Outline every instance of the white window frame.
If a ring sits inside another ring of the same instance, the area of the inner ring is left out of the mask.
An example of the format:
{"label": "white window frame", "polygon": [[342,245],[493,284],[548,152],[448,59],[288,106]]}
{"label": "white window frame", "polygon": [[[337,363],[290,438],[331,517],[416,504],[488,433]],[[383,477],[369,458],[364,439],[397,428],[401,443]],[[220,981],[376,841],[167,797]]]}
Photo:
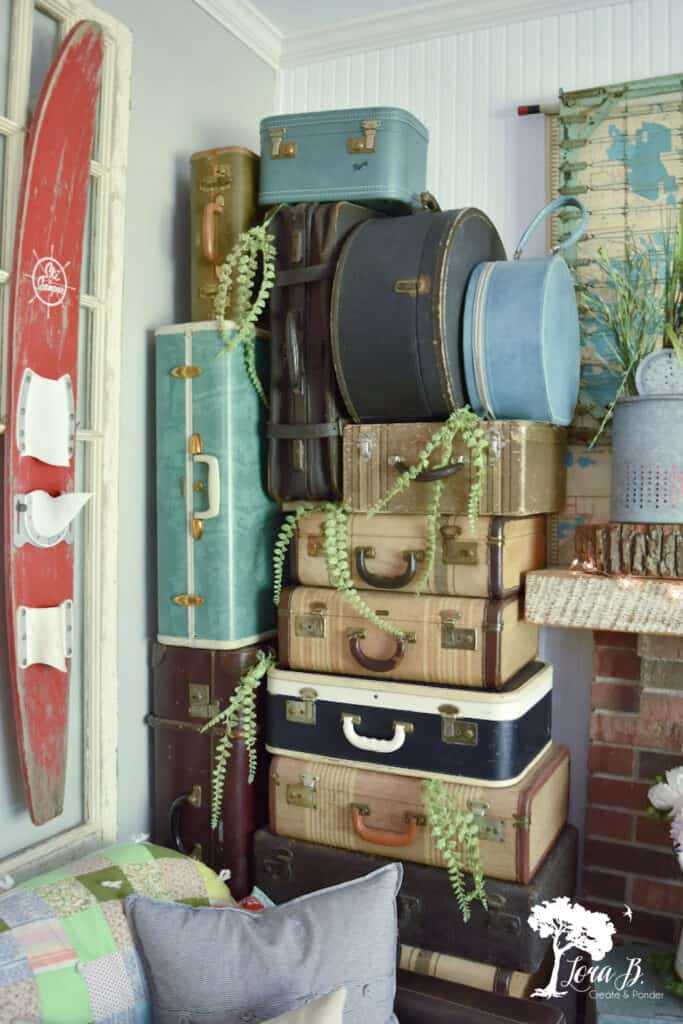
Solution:
{"label": "white window frame", "polygon": [[[8,117],[0,117],[0,134],[5,135],[5,184],[0,255],[0,287],[8,290],[25,142],[33,8],[38,7],[61,23],[60,40],[80,19],[92,19],[103,27],[104,39],[98,160],[91,162],[90,174],[97,179],[96,234],[92,252],[95,295],[81,295],[81,307],[95,311],[91,338],[90,389],[90,421],[87,429],[77,429],[77,439],[88,452],[90,474],[87,487],[94,492],[87,515],[84,555],[83,692],[83,823],[0,861],[0,871],[22,879],[117,838],[118,591],[117,586],[120,393],[126,166],[128,145],[132,40],[129,29],[87,0],[13,0]],[[0,416],[4,425],[6,405],[6,358],[3,350]],[[7,337],[8,304],[5,300],[1,332],[4,349]]]}

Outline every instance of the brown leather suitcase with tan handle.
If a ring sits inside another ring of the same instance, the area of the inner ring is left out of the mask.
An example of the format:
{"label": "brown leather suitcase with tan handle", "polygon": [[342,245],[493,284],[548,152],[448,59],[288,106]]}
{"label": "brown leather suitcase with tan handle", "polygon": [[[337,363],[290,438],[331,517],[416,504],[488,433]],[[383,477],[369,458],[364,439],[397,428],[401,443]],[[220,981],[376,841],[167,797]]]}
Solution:
{"label": "brown leather suitcase with tan handle", "polygon": [[397,638],[379,629],[353,608],[339,591],[315,587],[297,587],[282,591],[278,616],[280,665],[313,672],[355,675],[424,682],[453,686],[496,690],[502,688],[522,667],[535,658],[538,644],[538,628],[525,621],[522,603],[516,594],[496,602],[480,598],[463,598],[364,591],[362,596],[371,609],[404,632],[405,638]]}
{"label": "brown leather suitcase with tan handle", "polygon": [[[546,517],[542,515],[516,518],[480,516],[473,532],[466,516],[443,515],[439,521],[434,564],[428,578],[422,581],[422,570],[427,544],[427,521],[424,516],[383,514],[368,516],[361,512],[349,515],[348,531],[352,578],[358,588],[414,593],[419,586],[422,594],[453,595],[500,599],[518,591],[523,584],[526,572],[546,567]],[[297,582],[307,586],[330,587],[324,552],[324,513],[300,518],[293,556],[294,573]]]}

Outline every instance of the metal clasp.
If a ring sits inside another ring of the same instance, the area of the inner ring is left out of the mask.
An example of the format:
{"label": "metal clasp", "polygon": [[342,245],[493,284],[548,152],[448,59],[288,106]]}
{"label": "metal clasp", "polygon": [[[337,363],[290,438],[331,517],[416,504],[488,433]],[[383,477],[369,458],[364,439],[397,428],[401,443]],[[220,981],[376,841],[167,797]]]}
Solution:
{"label": "metal clasp", "polygon": [[180,365],[172,368],[169,372],[171,376],[183,380],[192,379],[200,375],[202,371],[200,367],[189,365]]}
{"label": "metal clasp", "polygon": [[321,603],[315,603],[310,606],[310,612],[305,614],[295,615],[294,620],[295,636],[312,639],[324,639],[325,635],[325,618],[324,613],[326,606]]}
{"label": "metal clasp", "polygon": [[349,153],[363,153],[367,154],[376,152],[376,135],[377,131],[382,125],[382,120],[372,120],[368,119],[361,121],[361,127],[363,135],[350,137],[347,141],[347,148]]}
{"label": "metal clasp", "polygon": [[199,186],[200,191],[205,192],[213,192],[223,190],[230,189],[232,185],[232,171],[230,167],[226,165],[216,166],[214,174],[205,176],[200,179]]}
{"label": "metal clasp", "polygon": [[309,809],[316,810],[318,805],[317,796],[318,777],[310,774],[301,774],[301,784],[288,784],[286,790],[286,802],[290,805]]}
{"label": "metal clasp", "polygon": [[401,294],[407,294],[414,297],[421,295],[430,295],[432,288],[431,278],[427,275],[421,274],[417,278],[411,279],[401,279],[396,281],[394,285],[394,292]]}
{"label": "metal clasp", "polygon": [[376,437],[374,433],[366,432],[364,431],[359,434],[357,445],[361,460],[368,461],[371,459],[376,443]]}
{"label": "metal clasp", "polygon": [[293,158],[296,156],[297,148],[296,142],[284,142],[283,139],[286,133],[287,129],[283,127],[273,127],[268,129],[271,142],[271,159],[282,159]]}
{"label": "metal clasp", "polygon": [[457,539],[462,533],[461,527],[454,525],[446,525],[441,528],[442,544],[442,560],[444,564],[465,565],[477,565],[479,561],[479,545],[475,542],[468,542]]}
{"label": "metal clasp", "polygon": [[315,702],[318,695],[316,690],[307,687],[300,690],[299,695],[300,699],[291,699],[286,701],[285,714],[287,722],[297,724],[310,725],[315,726],[316,722],[316,709]]}
{"label": "metal clasp", "polygon": [[477,650],[477,630],[473,628],[464,628],[457,624],[461,617],[461,613],[452,611],[441,612],[442,623],[441,628],[441,645],[443,649],[469,650],[473,651]]}
{"label": "metal clasp", "polygon": [[210,702],[210,686],[207,684],[194,684],[190,683],[188,686],[188,711],[189,717],[193,718],[212,719],[220,712],[220,706],[219,702]]}

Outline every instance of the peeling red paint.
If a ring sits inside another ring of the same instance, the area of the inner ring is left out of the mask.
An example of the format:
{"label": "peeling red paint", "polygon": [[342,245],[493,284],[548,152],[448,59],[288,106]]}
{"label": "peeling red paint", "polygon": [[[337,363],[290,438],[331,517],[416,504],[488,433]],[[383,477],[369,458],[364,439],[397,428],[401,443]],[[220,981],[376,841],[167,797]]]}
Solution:
{"label": "peeling red paint", "polygon": [[[26,367],[52,380],[69,373],[76,402],[80,276],[90,157],[103,52],[102,31],[95,22],[80,21],[69,33],[56,56],[44,84],[28,138],[15,245],[10,305],[9,402],[5,449],[8,649],[22,771],[31,817],[39,825],[62,813],[65,780],[69,674],[40,664],[23,671],[17,667],[14,619],[18,606],[51,607],[73,597],[73,546],[63,543],[45,551],[27,544],[15,550],[12,537],[13,495],[40,489],[56,494],[74,491],[74,467],[52,467],[29,457],[20,458],[16,442],[16,421],[19,387]],[[67,289],[61,304],[49,307],[39,299],[31,278],[37,259],[53,256],[66,270]]]}

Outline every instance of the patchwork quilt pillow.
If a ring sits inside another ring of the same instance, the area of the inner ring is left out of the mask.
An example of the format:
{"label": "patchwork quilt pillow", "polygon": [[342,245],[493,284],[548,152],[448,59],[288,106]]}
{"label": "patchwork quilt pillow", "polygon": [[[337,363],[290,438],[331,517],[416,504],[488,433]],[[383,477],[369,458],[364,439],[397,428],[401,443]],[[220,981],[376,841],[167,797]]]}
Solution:
{"label": "patchwork quilt pillow", "polygon": [[154,1024],[260,1024],[341,987],[347,989],[343,1024],[397,1024],[394,1012],[398,934],[396,899],[403,873],[401,864],[389,864],[366,876],[297,898],[285,904],[256,912],[230,907],[220,910],[181,906],[136,895],[126,898],[126,910],[134,932],[149,985]]}
{"label": "patchwork quilt pillow", "polygon": [[207,866],[180,854],[149,843],[116,845],[18,885],[0,896],[0,1024],[12,1024],[18,1020],[64,1024],[149,1024],[151,1017],[146,982],[123,908],[123,899],[135,893],[192,906],[207,906],[233,904],[229,890]]}

